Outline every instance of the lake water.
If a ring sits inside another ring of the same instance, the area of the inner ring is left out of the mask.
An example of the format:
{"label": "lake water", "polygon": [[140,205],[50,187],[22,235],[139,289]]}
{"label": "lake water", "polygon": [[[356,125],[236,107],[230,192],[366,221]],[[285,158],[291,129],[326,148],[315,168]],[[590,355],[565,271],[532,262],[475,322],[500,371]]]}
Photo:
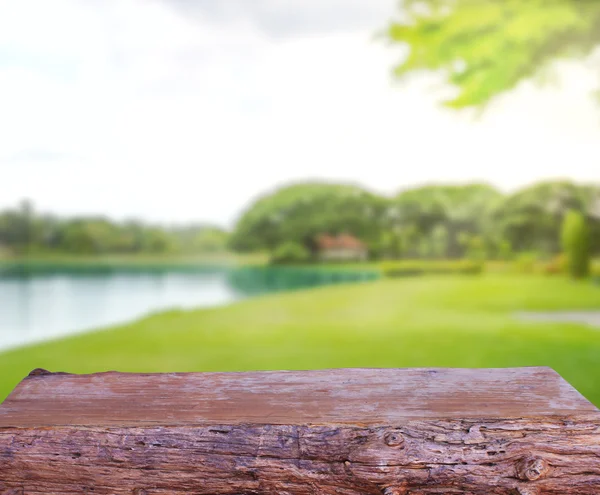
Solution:
{"label": "lake water", "polygon": [[187,269],[157,270],[55,270],[15,271],[0,273],[0,350],[129,321],[151,313],[172,308],[195,308],[221,306],[257,294],[352,281],[373,279],[376,275],[367,273],[335,273],[310,269],[258,268],[185,270]]}

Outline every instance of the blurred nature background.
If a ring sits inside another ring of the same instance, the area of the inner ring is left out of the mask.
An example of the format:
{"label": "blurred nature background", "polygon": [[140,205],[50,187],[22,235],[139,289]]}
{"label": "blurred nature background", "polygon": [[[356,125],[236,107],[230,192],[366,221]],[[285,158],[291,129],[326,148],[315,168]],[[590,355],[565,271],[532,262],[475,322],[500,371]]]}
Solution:
{"label": "blurred nature background", "polygon": [[472,367],[551,366],[600,406],[600,2],[589,0],[111,0],[21,0],[0,4],[0,401],[33,368],[80,373],[104,371],[211,371],[353,367]]}

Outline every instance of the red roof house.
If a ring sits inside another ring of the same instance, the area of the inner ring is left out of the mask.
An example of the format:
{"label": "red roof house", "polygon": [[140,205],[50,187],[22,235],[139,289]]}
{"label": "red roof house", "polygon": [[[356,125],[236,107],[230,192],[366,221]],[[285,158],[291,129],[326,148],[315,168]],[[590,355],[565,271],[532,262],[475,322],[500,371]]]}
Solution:
{"label": "red roof house", "polygon": [[365,260],[368,256],[368,248],[364,243],[354,236],[347,234],[342,234],[335,236],[327,234],[321,234],[316,239],[316,245],[320,259],[329,261],[332,260]]}

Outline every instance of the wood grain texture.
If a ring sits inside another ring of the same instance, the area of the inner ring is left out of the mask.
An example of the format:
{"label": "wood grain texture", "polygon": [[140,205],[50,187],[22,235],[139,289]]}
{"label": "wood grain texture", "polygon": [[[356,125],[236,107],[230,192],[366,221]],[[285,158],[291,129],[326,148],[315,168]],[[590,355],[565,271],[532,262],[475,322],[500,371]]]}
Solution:
{"label": "wood grain texture", "polygon": [[114,425],[119,426],[203,424],[212,423],[243,424],[348,424],[363,425],[390,424],[407,419],[484,417],[499,418],[545,415],[564,415],[598,411],[553,370],[546,368],[520,368],[510,369],[358,369],[287,372],[134,374],[112,372],[89,375],[34,373],[21,382],[0,408],[0,426]]}
{"label": "wood grain texture", "polygon": [[39,371],[26,378],[0,407],[0,494],[207,494],[258,494],[427,495],[431,494],[600,495],[600,412],[550,369],[543,367],[505,370],[420,369],[416,370],[330,370],[326,371],[141,375],[112,373],[89,375],[50,374]]}

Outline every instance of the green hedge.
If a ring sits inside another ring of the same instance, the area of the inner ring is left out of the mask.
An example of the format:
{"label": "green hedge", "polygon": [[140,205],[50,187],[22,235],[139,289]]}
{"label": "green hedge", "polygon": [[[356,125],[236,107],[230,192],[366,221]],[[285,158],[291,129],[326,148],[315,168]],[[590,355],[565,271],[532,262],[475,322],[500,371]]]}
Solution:
{"label": "green hedge", "polygon": [[591,275],[596,278],[600,280],[600,260],[594,260],[596,261],[592,261],[590,271],[591,269]]}
{"label": "green hedge", "polygon": [[386,262],[382,264],[382,273],[388,277],[397,277],[416,276],[434,274],[461,274],[476,275],[482,273],[485,265],[481,262],[466,260],[444,261],[412,260],[402,261]]}
{"label": "green hedge", "polygon": [[290,241],[288,241],[277,247],[273,253],[271,259],[271,263],[275,264],[296,263],[304,263],[310,260],[310,252],[301,244]]}
{"label": "green hedge", "polygon": [[564,218],[562,228],[562,240],[563,250],[567,256],[567,268],[570,275],[574,278],[582,278],[587,277],[590,273],[590,232],[584,215],[578,211],[569,211]]}

